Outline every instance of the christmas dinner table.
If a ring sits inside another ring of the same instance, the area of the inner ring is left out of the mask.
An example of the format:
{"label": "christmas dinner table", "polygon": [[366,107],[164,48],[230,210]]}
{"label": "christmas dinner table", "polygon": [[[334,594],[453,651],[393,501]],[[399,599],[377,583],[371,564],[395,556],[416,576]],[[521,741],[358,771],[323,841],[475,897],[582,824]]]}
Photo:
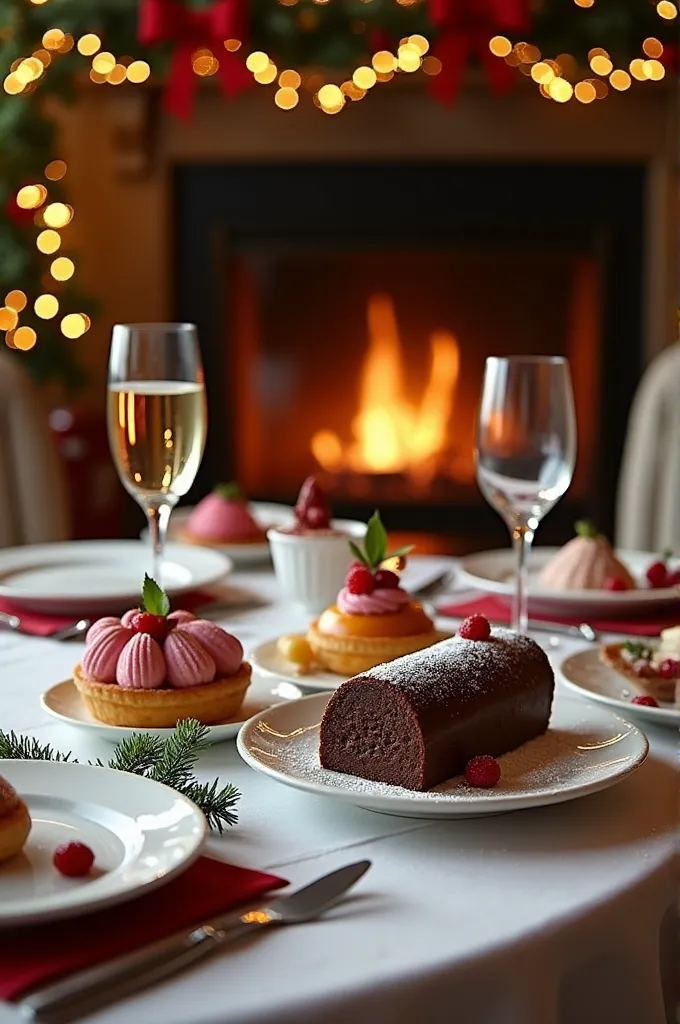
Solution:
{"label": "christmas dinner table", "polygon": [[[435,821],[380,814],[280,785],[244,764],[233,741],[216,744],[200,756],[198,777],[233,782],[241,793],[238,825],[208,839],[206,853],[234,864],[267,872],[298,886],[350,861],[369,858],[373,865],[352,896],[319,921],[291,928],[270,930],[247,944],[237,945],[168,981],[84,1019],[95,1024],[317,1024],[445,1024],[667,1024],[675,1020],[677,889],[677,730],[644,723],[651,753],[639,769],[612,788],[567,803],[474,819]],[[0,631],[0,728],[33,736],[83,760],[110,757],[111,744],[48,717],[39,698],[51,684],[69,678],[83,645]],[[240,637],[246,650],[277,635],[305,630],[306,617],[279,597],[273,572],[262,569],[235,573],[229,583],[266,600],[261,606],[226,611],[216,620]],[[578,639],[535,633],[555,665],[584,646]],[[0,1002],[0,1024],[21,1020],[16,1006]],[[583,701],[558,683],[556,701]],[[439,559],[433,567],[456,564]]]}

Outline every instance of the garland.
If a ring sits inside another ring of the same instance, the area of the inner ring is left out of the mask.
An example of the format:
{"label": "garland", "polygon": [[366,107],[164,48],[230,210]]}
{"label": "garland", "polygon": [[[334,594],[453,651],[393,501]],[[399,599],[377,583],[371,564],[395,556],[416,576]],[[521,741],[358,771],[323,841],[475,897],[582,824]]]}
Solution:
{"label": "garland", "polygon": [[306,93],[325,114],[335,114],[401,73],[427,75],[432,94],[443,102],[455,101],[467,65],[482,64],[491,87],[501,93],[522,73],[533,80],[546,98],[563,104],[573,98],[585,104],[637,83],[660,80],[675,61],[678,6],[670,0],[454,0],[137,0],[0,0],[0,63],[5,87],[0,96],[0,210],[0,302],[0,327],[8,347],[22,351],[37,382],[58,380],[70,391],[84,383],[72,341],[88,331],[96,306],[77,287],[78,256],[69,251],[68,226],[76,212],[67,203],[68,173],[56,150],[56,134],[43,101],[50,97],[69,102],[82,79],[106,86],[136,87],[151,76],[164,83],[164,105],[171,114],[189,117],[200,78],[216,76],[228,99],[256,83],[271,88],[275,103],[283,110],[292,110]]}
{"label": "garland", "polygon": [[[113,756],[105,765],[99,759],[94,763],[98,766],[136,774],[173,788],[197,805],[205,816],[210,828],[222,833],[225,827],[236,823],[237,815],[234,808],[240,797],[238,790],[230,784],[218,789],[219,780],[204,784],[198,782],[192,773],[199,755],[211,745],[205,740],[209,730],[196,720],[188,719],[178,723],[172,735],[166,740],[144,733],[136,733],[116,746]],[[70,753],[64,754],[56,750],[49,744],[42,744],[36,739],[18,735],[14,732],[6,733],[0,730],[0,759],[38,760],[77,763]]]}

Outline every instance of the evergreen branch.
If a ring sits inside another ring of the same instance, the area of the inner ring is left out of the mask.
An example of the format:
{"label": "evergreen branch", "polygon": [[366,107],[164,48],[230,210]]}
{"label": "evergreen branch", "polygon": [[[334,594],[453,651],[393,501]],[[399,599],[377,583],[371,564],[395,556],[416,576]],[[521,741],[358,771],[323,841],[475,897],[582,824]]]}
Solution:
{"label": "evergreen branch", "polygon": [[117,746],[113,756],[108,762],[107,767],[116,770],[123,771],[134,774],[146,775],[162,755],[164,745],[164,741],[159,737],[141,733],[136,733],[128,738],[122,740]]}
{"label": "evergreen branch", "polygon": [[74,760],[71,753],[63,754],[57,751],[49,744],[42,744],[36,738],[17,735],[13,730],[7,733],[0,729],[0,759],[32,760],[66,762]]}
{"label": "evergreen branch", "polygon": [[240,798],[241,794],[232,784],[228,784],[219,790],[217,779],[210,783],[201,784],[197,782],[193,782],[177,790],[196,804],[201,809],[207,820],[210,829],[222,834],[225,825],[230,826],[235,825],[239,817],[233,809]]}
{"label": "evergreen branch", "polygon": [[148,777],[178,790],[191,783],[193,770],[200,753],[210,745],[206,740],[208,728],[192,718],[178,722],[172,735],[163,742],[159,755],[152,767]]}

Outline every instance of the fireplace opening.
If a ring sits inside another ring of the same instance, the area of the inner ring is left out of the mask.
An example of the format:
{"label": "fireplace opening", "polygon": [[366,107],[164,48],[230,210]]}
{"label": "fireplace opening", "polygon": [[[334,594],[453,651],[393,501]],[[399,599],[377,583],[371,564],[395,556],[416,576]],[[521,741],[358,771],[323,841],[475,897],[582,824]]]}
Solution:
{"label": "fireplace opening", "polygon": [[378,506],[393,529],[456,537],[456,551],[507,541],[505,529],[476,487],[473,454],[476,415],[486,355],[559,354],[569,357],[574,383],[579,441],[576,473],[570,490],[541,528],[545,543],[566,540],[576,518],[587,514],[611,531],[621,442],[641,359],[643,169],[639,167],[454,165],[179,167],[175,174],[177,315],[198,322],[205,362],[211,424],[207,453],[191,501],[207,492],[216,480],[237,478],[251,498],[291,502],[303,478],[314,472],[328,490],[338,515],[366,516]]}

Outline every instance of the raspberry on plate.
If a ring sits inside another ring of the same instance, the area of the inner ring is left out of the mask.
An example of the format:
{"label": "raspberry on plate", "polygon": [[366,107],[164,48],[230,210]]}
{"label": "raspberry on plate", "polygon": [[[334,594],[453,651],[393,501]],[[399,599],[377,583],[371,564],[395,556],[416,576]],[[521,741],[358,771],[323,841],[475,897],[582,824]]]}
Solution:
{"label": "raspberry on plate", "polygon": [[464,776],[467,782],[471,785],[478,788],[489,788],[495,786],[498,782],[501,776],[501,771],[500,766],[497,760],[489,755],[482,755],[471,759],[467,764],[465,769]]}
{"label": "raspberry on plate", "polygon": [[75,841],[58,846],[53,855],[53,863],[56,869],[63,875],[69,877],[81,877],[88,874],[94,862],[95,858],[93,851],[84,843]]}
{"label": "raspberry on plate", "polygon": [[624,581],[621,577],[614,576],[606,578],[604,588],[609,591],[616,592],[627,591],[629,588],[625,580]]}
{"label": "raspberry on plate", "polygon": [[658,708],[659,704],[655,698],[649,695],[640,695],[642,696],[637,696],[632,699],[631,703],[638,705]]}
{"label": "raspberry on plate", "polygon": [[649,584],[653,588],[664,588],[667,584],[668,575],[668,570],[664,561],[659,560],[651,564],[646,571],[646,578]]}
{"label": "raspberry on plate", "polygon": [[482,641],[489,638],[491,631],[490,625],[486,617],[480,614],[474,614],[463,620],[458,629],[458,635],[462,638],[474,641]]}
{"label": "raspberry on plate", "polygon": [[358,595],[372,593],[374,589],[374,579],[373,574],[367,566],[360,563],[355,563],[348,571],[345,584],[350,593]]}

